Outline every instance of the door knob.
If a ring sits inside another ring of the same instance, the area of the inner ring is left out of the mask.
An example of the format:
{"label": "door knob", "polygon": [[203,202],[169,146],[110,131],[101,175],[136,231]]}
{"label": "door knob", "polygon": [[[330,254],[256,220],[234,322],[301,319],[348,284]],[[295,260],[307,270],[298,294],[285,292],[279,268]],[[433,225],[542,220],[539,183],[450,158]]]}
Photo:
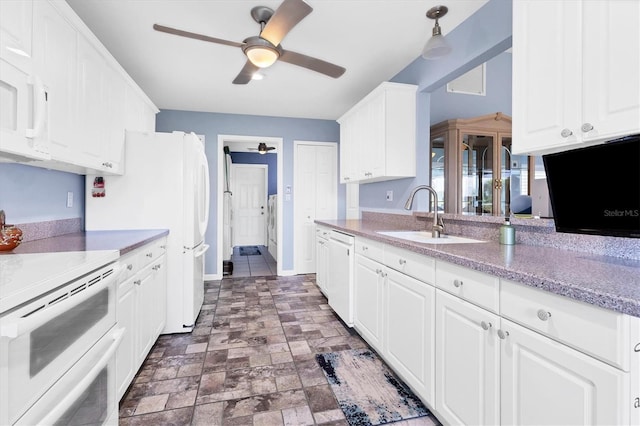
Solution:
{"label": "door knob", "polygon": [[561,131],[561,136],[564,138],[566,138],[572,135],[572,131],[566,128]]}

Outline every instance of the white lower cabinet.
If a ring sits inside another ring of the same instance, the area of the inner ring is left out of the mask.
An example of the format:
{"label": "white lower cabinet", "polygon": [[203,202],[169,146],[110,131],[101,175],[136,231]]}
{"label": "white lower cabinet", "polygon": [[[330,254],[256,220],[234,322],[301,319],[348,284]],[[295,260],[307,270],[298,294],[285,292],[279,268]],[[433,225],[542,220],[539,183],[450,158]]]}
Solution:
{"label": "white lower cabinet", "polygon": [[381,273],[383,266],[377,262],[360,255],[356,255],[355,264],[354,295],[354,326],[365,340],[378,352],[382,352],[383,348],[383,292],[384,278]]}
{"label": "white lower cabinet", "polygon": [[327,295],[327,280],[329,264],[328,263],[328,236],[331,229],[320,226],[316,226],[316,282],[323,294]]}
{"label": "white lower cabinet", "polygon": [[[367,244],[356,243],[356,250],[354,292],[354,326],[361,335],[385,360],[404,381],[428,404],[432,404],[433,400],[435,358],[433,353],[435,318],[435,291],[433,286],[396,270],[391,266],[380,263],[361,254],[368,253],[379,259],[378,247],[374,244]],[[393,267],[403,267],[405,263],[394,263]]]}
{"label": "white lower cabinet", "polygon": [[501,320],[498,316],[486,310],[440,290],[436,290],[436,371],[435,408],[440,418],[449,424],[484,425],[500,424],[500,342],[496,332]]}
{"label": "white lower cabinet", "polygon": [[165,251],[166,237],[148,244],[122,257],[121,261],[125,264],[126,270],[118,287],[118,302],[116,310],[118,325],[125,329],[124,336],[116,354],[116,375],[117,395],[118,399],[122,398],[132,380],[164,327],[166,319],[166,258]]}
{"label": "white lower cabinet", "polygon": [[629,410],[624,408],[629,406],[629,373],[621,371],[593,358],[503,318],[500,330],[504,338],[501,342],[501,423],[509,425],[540,425],[544,424],[569,425],[620,425],[629,424]]}
{"label": "white lower cabinet", "polygon": [[357,238],[354,289],[354,326],[361,335],[444,423],[472,425],[639,425],[640,419],[640,319],[601,308],[466,268],[370,240]]}
{"label": "white lower cabinet", "polygon": [[386,359],[420,397],[428,404],[433,405],[434,375],[435,359],[434,361],[435,289],[430,285],[388,268],[386,278],[384,305],[384,352]]}

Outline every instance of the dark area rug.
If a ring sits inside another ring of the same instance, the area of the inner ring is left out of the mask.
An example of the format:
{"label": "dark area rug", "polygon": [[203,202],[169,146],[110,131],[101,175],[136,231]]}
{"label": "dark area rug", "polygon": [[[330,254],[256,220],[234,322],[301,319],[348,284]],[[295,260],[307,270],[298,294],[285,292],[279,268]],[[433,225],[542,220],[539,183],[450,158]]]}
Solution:
{"label": "dark area rug", "polygon": [[261,255],[261,253],[258,247],[256,246],[240,246],[239,248],[239,252],[241,256],[246,256]]}
{"label": "dark area rug", "polygon": [[440,424],[414,393],[395,375],[373,351],[366,349],[357,349],[344,351],[316,354],[316,360],[322,369],[341,408],[351,426],[379,425],[413,418],[429,416],[435,426]]}

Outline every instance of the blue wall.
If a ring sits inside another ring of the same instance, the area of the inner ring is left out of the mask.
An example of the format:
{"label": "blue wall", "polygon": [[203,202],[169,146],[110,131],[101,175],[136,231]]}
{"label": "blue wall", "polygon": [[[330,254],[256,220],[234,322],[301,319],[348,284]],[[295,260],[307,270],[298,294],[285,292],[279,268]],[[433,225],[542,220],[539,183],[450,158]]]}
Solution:
{"label": "blue wall", "polygon": [[[40,222],[63,219],[82,218],[84,223],[84,176],[18,164],[6,163],[0,163],[0,209],[5,210],[7,223],[25,223]],[[73,192],[73,207],[67,209],[66,204],[68,191]]]}
{"label": "blue wall", "polygon": [[[360,206],[367,208],[401,209],[412,188],[418,185],[429,183],[429,131],[431,124],[431,110],[438,107],[431,103],[431,94],[450,81],[507,50],[512,45],[512,0],[491,0],[474,14],[449,33],[444,34],[454,50],[446,57],[434,60],[426,60],[419,57],[390,80],[390,81],[418,85],[418,92],[416,102],[416,139],[417,145],[416,150],[417,172],[415,178],[366,184],[360,186]],[[428,210],[428,200],[425,193],[415,199],[414,210]],[[385,199],[387,190],[394,190],[394,201],[389,202]]]}
{"label": "blue wall", "polygon": [[277,188],[277,154],[269,153],[263,154],[244,152],[230,152],[233,164],[264,164],[268,166],[268,195],[273,195],[278,193]]}
{"label": "blue wall", "polygon": [[509,116],[512,115],[512,54],[505,52],[486,62],[486,95],[482,96],[456,93],[450,93],[446,91],[446,84],[437,89],[431,93],[431,123],[435,124],[445,120],[459,118],[469,118],[496,112],[501,112]]}
{"label": "blue wall", "polygon": [[[283,152],[277,154],[283,156],[283,186],[293,186],[293,140],[339,142],[339,126],[336,121],[228,114],[169,110],[161,110],[156,119],[156,128],[158,132],[191,131],[205,136],[206,143],[205,150],[209,161],[211,188],[217,188],[217,172],[216,167],[218,159],[217,144],[218,134],[283,138]],[[285,272],[293,269],[293,198],[289,201],[283,200],[283,241],[281,242],[283,249],[283,259],[279,259]],[[217,261],[216,244],[211,244],[212,248],[206,253],[206,274],[217,274]],[[340,219],[345,217],[345,185],[338,185],[338,196],[339,200],[338,209]],[[218,241],[217,224],[211,219],[205,238],[210,242]],[[217,197],[211,197],[210,212],[217,212]]]}

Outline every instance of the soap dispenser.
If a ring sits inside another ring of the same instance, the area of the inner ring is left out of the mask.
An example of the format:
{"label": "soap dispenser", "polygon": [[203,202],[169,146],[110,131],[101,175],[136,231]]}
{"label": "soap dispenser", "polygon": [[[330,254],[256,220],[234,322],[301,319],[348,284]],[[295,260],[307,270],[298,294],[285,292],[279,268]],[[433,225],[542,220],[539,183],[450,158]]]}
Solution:
{"label": "soap dispenser", "polygon": [[516,241],[515,234],[515,228],[511,224],[509,217],[505,217],[505,223],[500,227],[499,234],[499,240],[500,244],[507,245],[514,245]]}

